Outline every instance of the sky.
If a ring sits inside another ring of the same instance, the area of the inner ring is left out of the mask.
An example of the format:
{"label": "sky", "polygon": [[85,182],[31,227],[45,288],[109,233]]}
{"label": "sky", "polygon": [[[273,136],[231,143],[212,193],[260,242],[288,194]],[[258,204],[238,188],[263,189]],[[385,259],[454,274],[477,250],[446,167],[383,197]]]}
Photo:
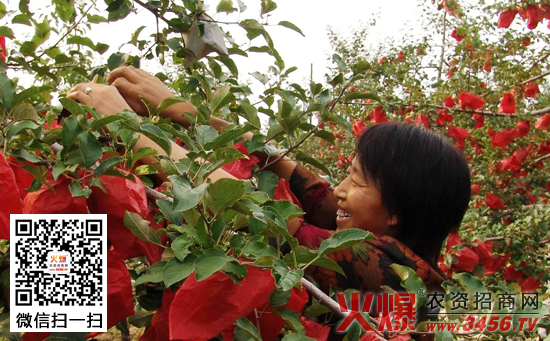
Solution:
{"label": "sky", "polygon": [[[313,74],[314,81],[322,82],[329,66],[330,46],[326,30],[329,25],[343,35],[369,21],[374,17],[378,17],[376,26],[372,30],[372,39],[369,43],[376,43],[392,37],[397,39],[405,33],[410,33],[420,15],[420,10],[417,6],[420,0],[342,0],[338,1],[318,0],[275,0],[277,8],[268,19],[269,25],[267,29],[287,67],[295,66],[299,69],[292,74],[291,81],[303,84]],[[142,9],[126,19],[106,25],[94,25],[90,35],[93,40],[106,42],[112,47],[103,55],[104,61],[111,53],[116,52],[119,46],[130,39],[132,33],[137,27],[148,24],[148,28],[141,33],[140,37],[145,37],[154,31],[154,16],[146,10]],[[261,53],[250,53],[248,58],[236,57],[235,61],[239,69],[241,80],[259,83],[248,74],[254,71],[266,71],[268,65],[272,64],[273,58]],[[243,0],[247,7],[243,13],[215,14],[215,9],[219,0],[205,0],[207,11],[215,20],[233,22],[249,18],[258,19],[260,0]],[[228,30],[236,37],[238,42],[247,42],[243,30],[235,25],[219,25],[224,30]],[[287,28],[276,25],[283,20],[290,21],[301,29],[305,37]],[[157,71],[158,65],[145,63],[141,66],[149,71]],[[263,45],[262,37],[257,37],[253,45]],[[120,49],[124,52],[132,52],[132,47],[127,45]]]}

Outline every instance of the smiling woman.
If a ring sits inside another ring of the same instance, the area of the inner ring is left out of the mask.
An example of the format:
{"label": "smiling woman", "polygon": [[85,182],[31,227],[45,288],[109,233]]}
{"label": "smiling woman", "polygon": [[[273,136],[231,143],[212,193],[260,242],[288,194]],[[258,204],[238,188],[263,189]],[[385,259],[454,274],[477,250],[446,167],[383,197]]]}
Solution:
{"label": "smiling woman", "polygon": [[[470,195],[470,174],[466,161],[446,138],[423,128],[403,123],[389,122],[370,127],[364,131],[357,145],[357,155],[350,168],[348,177],[333,190],[321,177],[286,157],[266,168],[288,182],[290,189],[305,212],[304,217],[289,222],[289,232],[295,236],[301,244],[315,249],[336,230],[355,228],[373,232],[378,239],[365,241],[362,247],[341,250],[327,255],[343,269],[344,275],[325,268],[308,267],[307,271],[327,293],[332,286],[338,290],[357,289],[363,292],[380,292],[381,286],[385,285],[401,292],[401,279],[389,265],[397,264],[409,267],[416,271],[429,290],[438,290],[445,277],[437,268],[436,263],[443,241],[453,229],[457,229],[467,208]],[[172,94],[160,80],[141,70],[125,67],[113,71],[109,78],[113,86],[88,83],[76,86],[67,96],[86,104],[95,106],[101,114],[107,115],[129,108],[142,115],[147,112],[140,99],[144,97],[156,106]],[[187,127],[190,123],[181,113],[196,113],[195,108],[189,103],[180,102],[165,109],[160,115]],[[173,143],[171,157],[175,159],[186,158],[187,151]],[[210,124],[219,131],[229,126],[228,122],[212,117]],[[219,168],[211,176],[212,181],[233,176]],[[254,152],[261,164],[267,164],[268,156],[262,152]],[[155,148],[155,144],[142,136],[136,148],[142,143]],[[250,141],[252,137],[249,133],[242,136]]]}

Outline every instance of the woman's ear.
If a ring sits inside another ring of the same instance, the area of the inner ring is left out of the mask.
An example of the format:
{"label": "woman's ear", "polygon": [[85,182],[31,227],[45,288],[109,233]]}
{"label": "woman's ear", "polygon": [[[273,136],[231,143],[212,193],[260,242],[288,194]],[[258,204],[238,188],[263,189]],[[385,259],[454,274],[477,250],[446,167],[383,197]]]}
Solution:
{"label": "woman's ear", "polygon": [[388,221],[388,226],[391,227],[396,227],[399,221],[397,215],[393,214],[389,216],[390,217]]}

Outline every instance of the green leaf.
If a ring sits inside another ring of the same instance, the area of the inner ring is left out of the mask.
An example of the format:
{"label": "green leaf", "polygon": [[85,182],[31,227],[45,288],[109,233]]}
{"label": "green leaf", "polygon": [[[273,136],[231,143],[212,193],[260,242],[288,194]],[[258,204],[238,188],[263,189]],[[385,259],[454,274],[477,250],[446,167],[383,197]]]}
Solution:
{"label": "green leaf", "polygon": [[100,175],[104,173],[104,172],[121,163],[125,160],[121,157],[111,157],[101,162],[101,163],[94,171],[95,176],[96,175]]}
{"label": "green leaf", "polygon": [[35,154],[32,154],[27,151],[23,149],[19,149],[12,151],[12,155],[18,157],[22,158],[32,163],[37,163],[41,161]]}
{"label": "green leaf", "polygon": [[252,40],[258,36],[265,32],[263,25],[258,22],[257,20],[253,19],[247,19],[240,22],[239,25],[240,26],[247,31],[247,37],[251,40]]}
{"label": "green leaf", "polygon": [[321,244],[318,250],[319,255],[324,255],[343,249],[347,248],[360,243],[373,236],[370,232],[354,228],[352,229],[347,229],[336,232],[335,234],[328,239],[324,240]]}
{"label": "green leaf", "polygon": [[20,103],[31,97],[40,93],[53,90],[53,87],[49,86],[41,86],[39,87],[33,86],[15,95],[14,96],[11,102],[11,106],[14,107],[18,105]]}
{"label": "green leaf", "polygon": [[173,208],[174,212],[179,212],[186,211],[197,206],[200,202],[203,194],[206,188],[208,188],[208,184],[204,183],[197,187],[193,188],[190,182],[183,176],[172,175],[168,177],[172,184],[172,188],[174,195],[173,204]]}
{"label": "green leaf", "polygon": [[435,341],[452,341],[455,339],[453,335],[450,331],[436,331],[435,334]]}
{"label": "green leaf", "polygon": [[192,255],[190,255],[183,260],[183,262],[177,259],[178,258],[173,258],[168,262],[163,270],[163,280],[167,288],[176,283],[183,280],[189,276],[194,270],[194,266],[196,257]]}
{"label": "green leaf", "polygon": [[484,293],[489,292],[483,284],[480,279],[468,273],[457,273],[453,274],[452,278],[458,281],[462,287],[466,290],[471,300],[474,300],[476,293]]}
{"label": "green leaf", "polygon": [[22,103],[17,105],[12,109],[11,113],[14,121],[29,120],[37,122],[40,118],[35,108],[30,104],[26,103]]}
{"label": "green leaf", "polygon": [[292,23],[288,21],[280,21],[278,25],[288,28],[294,31],[299,33],[300,34],[305,37],[305,36],[301,30],[296,26]]}
{"label": "green leaf", "polygon": [[162,214],[166,217],[167,220],[176,225],[181,225],[182,223],[182,217],[180,213],[174,212],[173,207],[173,203],[165,200],[156,200],[157,205]]}
{"label": "green leaf", "polygon": [[390,266],[398,275],[401,279],[401,286],[409,292],[415,294],[416,298],[415,307],[421,307],[424,303],[426,299],[426,288],[423,281],[415,271],[408,267],[404,266],[395,263],[390,265]]}
{"label": "green leaf", "polygon": [[145,328],[150,326],[151,324],[152,319],[157,311],[152,311],[140,310],[142,311],[138,311],[132,316],[128,317],[128,323],[138,328]]}
{"label": "green leaf", "polygon": [[313,135],[315,136],[323,139],[327,141],[332,144],[335,144],[335,135],[325,130],[319,130]]}
{"label": "green leaf", "polygon": [[217,6],[216,10],[218,13],[221,12],[231,13],[237,10],[237,9],[233,7],[233,4],[231,0],[220,0],[220,1]]}
{"label": "green leaf", "polygon": [[246,187],[244,181],[226,178],[217,181],[209,186],[207,190],[208,200],[208,208],[213,211],[215,215],[219,215],[224,209],[232,205],[246,193]]}
{"label": "green leaf", "polygon": [[264,85],[266,85],[267,84],[269,80],[268,76],[257,71],[254,72],[249,74],[259,81]]}
{"label": "green leaf", "polygon": [[332,59],[338,66],[339,71],[343,72],[346,70],[347,66],[346,64],[341,57],[337,54],[333,54]]}
{"label": "green leaf", "polygon": [[138,175],[139,176],[155,174],[158,174],[159,172],[156,168],[151,165],[144,164],[146,165],[137,166],[139,167],[135,168],[134,174]]}
{"label": "green leaf", "polygon": [[210,103],[210,109],[212,114],[217,113],[222,107],[231,102],[235,100],[234,95],[230,91],[231,88],[230,85],[224,85],[217,89],[215,93],[212,96]]}
{"label": "green leaf", "polygon": [[14,39],[14,35],[12,29],[8,27],[4,26],[1,26],[0,29],[0,36],[4,36],[10,38],[10,39]]}
{"label": "green leaf", "polygon": [[132,166],[138,161],[146,156],[155,155],[157,154],[157,151],[149,147],[143,147],[136,151],[132,157]]}
{"label": "green leaf", "polygon": [[146,272],[146,273],[142,275],[135,281],[134,286],[137,286],[141,284],[148,283],[158,283],[163,281],[163,271],[164,267],[168,264],[165,262],[160,262],[153,264]]}
{"label": "green leaf", "polygon": [[332,100],[332,96],[329,90],[328,89],[324,89],[319,95],[319,98],[320,102],[323,107],[327,106]]}
{"label": "green leaf", "polygon": [[167,108],[174,104],[183,102],[187,102],[188,101],[184,98],[176,96],[175,96],[164,99],[157,108],[157,113],[161,113],[163,111]]}
{"label": "green leaf", "polygon": [[73,180],[69,186],[69,189],[73,197],[81,197],[88,198],[92,191],[90,188],[83,188],[79,182],[74,180]]}
{"label": "green leaf", "polygon": [[19,14],[15,16],[14,16],[12,20],[12,23],[15,24],[21,24],[29,26],[32,26],[32,24],[28,15],[24,14]]}
{"label": "green leaf", "polygon": [[301,335],[305,335],[305,330],[304,326],[300,323],[300,315],[291,309],[292,308],[284,307],[273,311],[273,314],[277,315],[284,319],[288,326],[295,332]]}
{"label": "green leaf", "polygon": [[73,44],[82,45],[90,48],[91,49],[95,49],[95,45],[91,39],[87,37],[77,36],[72,36],[67,39],[67,44]]}
{"label": "green leaf", "polygon": [[296,160],[305,163],[307,163],[321,170],[326,174],[330,176],[332,175],[331,171],[327,168],[325,164],[319,161],[310,155],[307,154],[301,151],[297,151],[295,155]]}
{"label": "green leaf", "polygon": [[167,155],[171,155],[171,148],[172,148],[170,140],[165,136],[162,130],[158,127],[151,124],[146,123],[141,125],[140,130],[144,135],[148,137],[161,147],[167,154]]}
{"label": "green leaf", "polygon": [[289,291],[297,284],[298,284],[303,277],[304,273],[303,269],[298,269],[290,270],[284,261],[280,259],[278,259],[273,262],[272,274],[275,279],[276,285],[280,288],[285,291]]}
{"label": "green leaf", "polygon": [[374,100],[378,102],[381,102],[381,99],[376,95],[372,93],[362,93],[357,92],[353,93],[349,93],[345,96],[345,100],[348,101],[356,99],[369,99]]}
{"label": "green leaf", "polygon": [[116,114],[117,115],[111,115],[102,117],[92,122],[91,126],[90,124],[90,129],[92,130],[96,130],[110,123],[118,121],[125,118],[124,116]]}
{"label": "green leaf", "polygon": [[85,113],[79,104],[75,101],[71,99],[67,98],[60,98],[59,100],[63,107],[73,114],[74,115],[85,115]]}
{"label": "green leaf", "polygon": [[261,5],[261,15],[268,13],[276,9],[277,7],[276,3],[274,1],[270,0],[262,0]]}
{"label": "green leaf", "polygon": [[273,198],[274,192],[278,184],[278,176],[275,174],[269,171],[263,171],[265,172],[261,172],[258,176],[258,189],[268,194],[270,198]]}
{"label": "green leaf", "polygon": [[124,225],[130,229],[135,236],[144,241],[149,242],[161,246],[163,246],[160,238],[155,230],[151,228],[150,223],[148,220],[142,218],[138,213],[126,211],[124,217]]}
{"label": "green leaf", "polygon": [[36,50],[37,46],[38,45],[34,42],[30,41],[26,41],[21,45],[20,50],[21,54],[22,54],[25,56],[30,56],[34,54]]}
{"label": "green leaf", "polygon": [[33,130],[38,128],[41,126],[30,120],[23,120],[25,121],[16,122],[10,125],[7,130],[6,134],[6,138],[9,143],[20,131],[21,131],[25,129],[29,129]]}
{"label": "green leaf", "polygon": [[371,68],[371,66],[369,62],[363,60],[361,61],[360,61],[351,66],[352,69],[354,73],[354,75],[356,75],[370,68]]}
{"label": "green leaf", "polygon": [[287,291],[277,288],[277,289],[273,291],[270,295],[269,301],[269,305],[273,307],[280,307],[286,304],[289,300],[292,292],[291,290]]}
{"label": "green leaf", "polygon": [[[251,338],[256,341],[262,341],[262,338],[258,330],[254,324],[247,318],[246,317],[242,317],[238,319],[237,319],[235,323],[233,324],[236,326],[235,330],[235,334],[241,333],[241,332],[245,334],[247,339],[250,340],[250,337]],[[237,337],[237,335],[234,336]]]}
{"label": "green leaf", "polygon": [[195,264],[196,278],[197,281],[201,281],[207,278],[216,272],[221,270],[225,265],[225,264],[231,260],[224,252],[218,249],[207,249],[205,253],[198,258]]}
{"label": "green leaf", "polygon": [[0,73],[0,96],[2,103],[5,106],[3,107],[9,110],[11,108],[11,104],[15,94],[15,85],[5,74],[1,73]]}
{"label": "green leaf", "polygon": [[109,68],[111,71],[122,65],[127,62],[130,56],[130,55],[126,53],[116,52],[118,53],[113,53],[108,59],[107,64]]}
{"label": "green leaf", "polygon": [[85,162],[85,167],[89,167],[95,164],[95,162],[101,158],[103,154],[101,145],[97,139],[89,130],[78,135],[79,144],[79,148],[82,156]]}
{"label": "green leaf", "polygon": [[216,150],[224,145],[229,142],[256,128],[252,125],[248,123],[240,126],[236,126],[226,129],[218,136],[212,141],[205,143],[204,146],[205,150]]}
{"label": "green leaf", "polygon": [[199,143],[204,146],[207,143],[212,141],[218,136],[218,132],[212,127],[208,125],[197,125],[196,128],[196,138]]}
{"label": "green leaf", "polygon": [[344,271],[337,263],[330,259],[325,256],[319,257],[317,250],[311,250],[303,246],[300,246],[292,250],[292,252],[285,255],[284,258],[285,263],[290,266],[294,266],[296,262],[299,267],[309,264],[329,269],[341,274],[345,275]]}

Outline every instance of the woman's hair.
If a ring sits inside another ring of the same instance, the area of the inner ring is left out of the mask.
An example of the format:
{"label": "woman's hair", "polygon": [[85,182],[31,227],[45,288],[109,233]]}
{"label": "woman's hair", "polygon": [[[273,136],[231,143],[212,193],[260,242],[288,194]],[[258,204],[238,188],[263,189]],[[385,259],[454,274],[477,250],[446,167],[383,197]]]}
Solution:
{"label": "woman's hair", "polygon": [[370,127],[362,135],[357,146],[358,157],[364,174],[371,179],[381,193],[382,201],[391,214],[396,216],[398,220],[396,233],[392,236],[408,246],[419,256],[434,266],[440,253],[442,243],[451,231],[458,228],[468,207],[471,189],[469,168],[463,156],[446,137],[423,128],[401,122],[389,122]]}

